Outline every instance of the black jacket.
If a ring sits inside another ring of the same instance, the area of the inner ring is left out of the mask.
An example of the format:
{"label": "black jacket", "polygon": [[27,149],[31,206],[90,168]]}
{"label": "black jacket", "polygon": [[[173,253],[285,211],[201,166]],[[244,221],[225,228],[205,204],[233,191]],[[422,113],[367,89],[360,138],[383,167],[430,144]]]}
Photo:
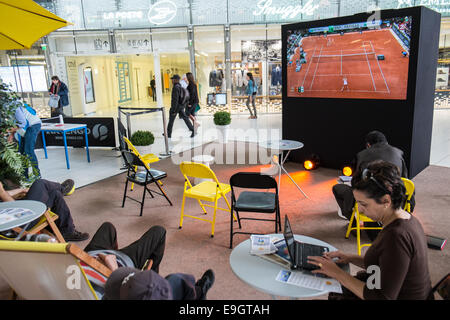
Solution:
{"label": "black jacket", "polygon": [[177,113],[184,107],[182,103],[184,98],[184,90],[181,85],[182,84],[177,83],[173,86],[172,91],[171,104],[170,113]]}
{"label": "black jacket", "polygon": [[377,160],[383,160],[392,164],[396,165],[399,169],[402,177],[408,178],[408,174],[405,162],[403,158],[403,151],[386,143],[378,143],[371,146],[371,147],[359,152],[356,157],[356,172],[361,168],[365,168],[371,162]]}
{"label": "black jacket", "polygon": [[189,100],[188,104],[189,106],[193,106],[199,103],[198,93],[197,89],[197,85],[192,83],[189,83],[187,89],[189,93]]}

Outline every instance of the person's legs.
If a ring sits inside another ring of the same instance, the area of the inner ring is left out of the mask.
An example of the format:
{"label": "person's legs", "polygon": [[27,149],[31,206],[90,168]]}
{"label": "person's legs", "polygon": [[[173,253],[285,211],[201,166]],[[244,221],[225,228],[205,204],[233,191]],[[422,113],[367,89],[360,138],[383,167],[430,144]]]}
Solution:
{"label": "person's legs", "polygon": [[252,98],[252,104],[254,111],[254,117],[256,118],[257,116],[256,107],[255,105],[256,95],[253,95]]}
{"label": "person's legs", "polygon": [[253,117],[253,114],[251,109],[250,106],[251,97],[253,96],[249,95],[246,102],[246,105],[250,113],[250,117]]}
{"label": "person's legs", "polygon": [[191,132],[194,132],[194,127],[193,125],[184,111],[183,109],[182,111],[180,111],[181,118],[182,118],[188,128]]}
{"label": "person's legs", "polygon": [[37,157],[35,153],[35,148],[36,140],[41,128],[41,124],[38,124],[31,126],[26,130],[24,148],[24,152],[29,158],[31,162],[31,165],[36,169],[39,176],[40,176],[40,174]]}
{"label": "person's legs", "polygon": [[174,274],[170,274],[164,278],[169,282],[172,289],[173,300],[198,300],[201,296],[201,288],[195,285],[195,279],[193,275],[186,274],[180,273],[176,273]]}
{"label": "person's legs", "polygon": [[117,233],[115,227],[109,222],[104,222],[99,228],[89,243],[84,250],[87,252],[97,250],[118,250],[117,237]]}
{"label": "person's legs", "polygon": [[341,209],[342,213],[346,218],[350,220],[355,202],[355,201],[352,190],[348,185],[342,184],[337,184],[333,186],[332,191],[338,204]]}
{"label": "person's legs", "polygon": [[171,111],[170,110],[169,120],[167,128],[167,132],[168,138],[171,138],[172,131],[174,123],[176,117],[176,113],[174,113]]}
{"label": "person's legs", "polygon": [[147,260],[151,259],[153,262],[151,269],[156,272],[159,273],[159,266],[162,260],[164,253],[165,247],[166,231],[163,227],[159,226],[153,226],[138,240],[126,247],[119,250],[129,256],[132,260],[136,268],[140,269],[143,268]]}

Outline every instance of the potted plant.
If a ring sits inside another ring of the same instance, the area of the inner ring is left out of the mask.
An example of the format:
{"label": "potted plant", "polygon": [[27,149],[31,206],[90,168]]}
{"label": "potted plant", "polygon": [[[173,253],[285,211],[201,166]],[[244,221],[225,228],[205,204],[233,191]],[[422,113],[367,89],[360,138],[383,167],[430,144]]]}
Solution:
{"label": "potted plant", "polygon": [[229,128],[231,121],[231,115],[229,112],[223,111],[219,111],[214,114],[214,123],[219,132],[219,138],[222,143],[227,143],[228,141],[228,136]]}
{"label": "potted plant", "polygon": [[149,131],[143,131],[139,130],[135,132],[134,132],[131,137],[130,139],[131,143],[135,146],[139,153],[143,156],[143,155],[151,153],[151,146],[154,142],[154,135]]}

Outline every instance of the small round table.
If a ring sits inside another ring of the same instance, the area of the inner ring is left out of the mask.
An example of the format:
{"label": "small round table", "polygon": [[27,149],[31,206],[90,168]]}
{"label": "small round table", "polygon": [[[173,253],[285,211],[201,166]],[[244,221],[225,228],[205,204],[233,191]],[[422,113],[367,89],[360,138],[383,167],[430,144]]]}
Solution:
{"label": "small round table", "polygon": [[[242,281],[258,290],[269,294],[274,298],[278,296],[294,298],[310,298],[326,294],[329,292],[305,288],[280,282],[276,280],[278,274],[283,267],[275,263],[263,259],[255,255],[250,255],[250,239],[244,241],[234,248],[230,256],[230,265],[235,275]],[[295,239],[302,242],[329,247],[330,251],[337,251],[337,249],[327,243],[317,239],[300,235],[294,235]],[[273,237],[283,238],[283,234],[272,234]],[[349,270],[348,264],[344,269]]]}
{"label": "small round table", "polygon": [[[281,174],[283,170],[286,174],[307,199],[309,198],[298,185],[290,175],[286,169],[284,168],[284,164],[288,157],[291,151],[303,148],[304,144],[302,142],[290,140],[275,140],[273,141],[264,141],[259,143],[260,146],[266,149],[275,150],[280,153],[281,156],[279,160],[275,163],[278,167],[278,177],[279,175],[278,184],[278,188],[281,189]],[[286,155],[284,155],[284,151],[287,151]]]}
{"label": "small round table", "polygon": [[[30,210],[33,213],[26,215],[22,216],[6,222],[0,223],[0,232],[12,229],[20,226],[25,225],[20,233],[15,240],[19,240],[22,236],[29,224],[30,223],[40,217],[46,212],[47,208],[45,204],[41,202],[32,200],[17,200],[19,201],[0,202],[0,212],[5,209],[12,209],[21,208]],[[2,213],[4,214],[0,214],[0,221],[6,220],[1,218],[3,215],[7,215],[7,213]]]}
{"label": "small round table", "polygon": [[[207,155],[196,155],[198,156],[194,156],[192,159],[193,162],[200,163],[205,165],[208,167],[213,163],[215,159],[213,156]],[[196,185],[204,181],[211,180],[209,179],[194,178],[194,185]]]}

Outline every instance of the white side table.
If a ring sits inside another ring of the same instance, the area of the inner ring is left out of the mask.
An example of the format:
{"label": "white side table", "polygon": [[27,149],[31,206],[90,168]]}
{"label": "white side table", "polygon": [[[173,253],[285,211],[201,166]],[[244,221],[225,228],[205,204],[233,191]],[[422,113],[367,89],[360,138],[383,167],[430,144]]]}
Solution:
{"label": "white side table", "polygon": [[[208,167],[213,163],[215,159],[213,156],[207,155],[197,155],[199,156],[194,156],[192,159],[193,162],[200,163],[205,165]],[[194,185],[196,185],[204,181],[207,181],[211,179],[207,179],[195,178],[194,181]]]}

